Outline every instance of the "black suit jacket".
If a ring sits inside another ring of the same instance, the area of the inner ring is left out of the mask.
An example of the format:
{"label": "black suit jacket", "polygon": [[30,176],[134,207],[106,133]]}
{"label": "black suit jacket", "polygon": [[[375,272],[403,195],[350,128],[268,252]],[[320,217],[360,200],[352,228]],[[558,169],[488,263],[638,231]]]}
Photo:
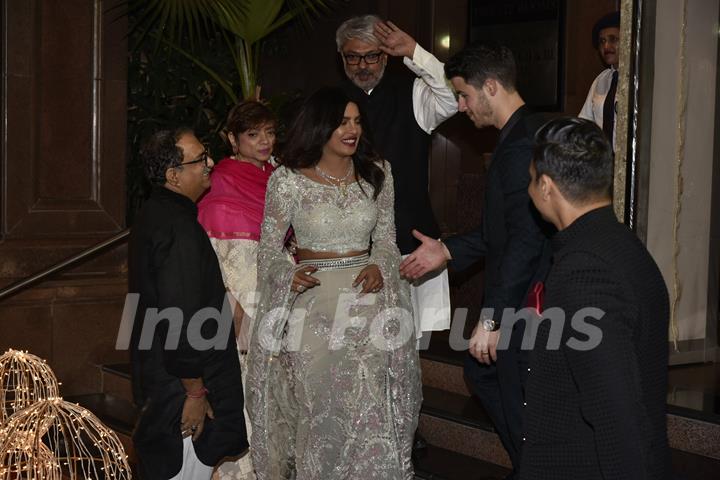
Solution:
{"label": "black suit jacket", "polygon": [[532,113],[528,107],[522,105],[510,118],[502,130],[487,173],[486,188],[481,225],[474,231],[449,238],[445,242],[452,256],[451,267],[456,270],[463,270],[481,258],[485,257],[485,279],[483,308],[493,308],[495,321],[501,321],[504,308],[524,308],[530,285],[541,265],[550,226],[540,218],[528,195],[529,169],[534,143],[534,134],[546,119],[543,115]]}
{"label": "black suit jacket", "polygon": [[[523,479],[587,480],[600,479],[668,479],[670,457],[666,435],[666,404],[669,312],[667,290],[659,270],[644,246],[628,228],[617,221],[610,206],[587,213],[553,238],[553,264],[547,279],[544,312],[559,307],[565,314],[564,325],[544,320],[539,327],[526,384],[525,439],[519,476]],[[571,320],[577,311],[591,306],[604,312],[599,319]],[[554,335],[560,339],[559,347],[545,348]],[[590,349],[590,342],[602,336],[598,345]]]}

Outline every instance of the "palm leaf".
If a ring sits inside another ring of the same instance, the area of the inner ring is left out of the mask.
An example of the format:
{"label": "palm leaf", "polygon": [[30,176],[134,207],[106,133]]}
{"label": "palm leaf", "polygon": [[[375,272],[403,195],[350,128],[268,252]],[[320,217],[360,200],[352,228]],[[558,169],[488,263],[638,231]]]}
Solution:
{"label": "palm leaf", "polygon": [[[133,30],[140,29],[138,45],[143,42],[148,33],[156,40],[155,51],[159,50],[161,43],[165,43],[179,53],[192,61],[220,85],[234,101],[236,96],[231,87],[231,82],[222,79],[219,74],[193,54],[196,41],[203,39],[222,38],[230,51],[237,74],[243,97],[253,96],[255,90],[263,39],[271,33],[294,19],[299,17],[307,26],[316,17],[327,11],[340,0],[127,0],[129,8],[136,18]],[[189,40],[189,49],[184,47]]]}
{"label": "palm leaf", "polygon": [[239,21],[231,23],[229,21],[226,26],[232,33],[251,44],[266,36],[269,28],[277,17],[284,4],[284,0],[244,0],[246,15]]}
{"label": "palm leaf", "polygon": [[161,42],[177,52],[195,64],[214,80],[222,88],[232,101],[233,103],[237,103],[238,97],[232,89],[232,85],[214,70],[203,62],[198,58],[178,45],[169,41],[161,38]]}
{"label": "palm leaf", "polygon": [[138,15],[134,29],[138,29],[143,32],[141,39],[150,31],[162,32],[162,38],[177,43],[185,34],[192,45],[213,30],[211,26],[213,23],[224,27],[224,23],[237,23],[246,17],[245,0],[128,0],[128,13]]}

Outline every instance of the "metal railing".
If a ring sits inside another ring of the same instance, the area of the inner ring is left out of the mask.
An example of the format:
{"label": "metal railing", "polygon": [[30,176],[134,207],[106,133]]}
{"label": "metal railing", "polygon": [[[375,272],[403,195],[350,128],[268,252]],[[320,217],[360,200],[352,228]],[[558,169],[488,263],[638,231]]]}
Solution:
{"label": "metal railing", "polygon": [[19,292],[52,275],[64,269],[90,257],[97,253],[126,241],[130,234],[130,229],[125,229],[117,234],[90,247],[26,278],[20,280],[0,290],[0,301]]}

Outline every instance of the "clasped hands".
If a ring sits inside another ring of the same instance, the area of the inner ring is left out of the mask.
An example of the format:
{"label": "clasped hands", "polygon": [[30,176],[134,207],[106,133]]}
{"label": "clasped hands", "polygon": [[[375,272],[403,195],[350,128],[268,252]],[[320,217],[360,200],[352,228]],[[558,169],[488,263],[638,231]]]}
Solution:
{"label": "clasped hands", "polygon": [[[372,293],[377,293],[382,289],[384,284],[382,275],[378,266],[374,264],[369,264],[362,269],[353,282],[353,288],[362,284],[361,294]],[[311,274],[317,272],[317,267],[308,265],[300,268],[295,272],[292,283],[291,289],[296,292],[301,293],[320,284],[320,280]]]}

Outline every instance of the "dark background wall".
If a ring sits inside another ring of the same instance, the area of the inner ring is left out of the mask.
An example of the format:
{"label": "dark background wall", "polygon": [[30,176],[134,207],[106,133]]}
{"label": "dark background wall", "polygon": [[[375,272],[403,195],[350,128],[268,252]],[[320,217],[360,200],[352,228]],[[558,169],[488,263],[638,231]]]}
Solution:
{"label": "dark background wall", "polygon": [[[318,21],[311,30],[294,27],[287,28],[280,32],[268,43],[262,63],[262,92],[264,97],[270,98],[283,92],[295,90],[309,92],[323,85],[334,85],[341,81],[344,75],[334,40],[336,27],[350,16],[374,12],[394,22],[443,62],[465,46],[469,29],[468,22],[469,0],[349,0],[327,18]],[[477,197],[482,195],[482,178],[488,153],[492,151],[498,133],[494,129],[476,130],[464,115],[458,115],[439,128],[434,136],[431,163],[431,194],[434,210],[444,232],[450,233],[464,230],[478,223],[480,212]],[[562,112],[575,115],[581,108],[593,79],[604,67],[591,43],[590,32],[596,20],[616,7],[616,0],[567,0],[566,3],[562,62],[566,66],[563,73]],[[388,67],[399,71],[406,70],[400,59],[392,59]],[[442,46],[440,40],[448,34],[451,39],[449,49]],[[470,192],[460,185],[476,185]]]}
{"label": "dark background wall", "polygon": [[[0,287],[29,275],[124,228],[125,202],[127,55],[127,24],[112,8],[116,0],[2,0],[2,31],[3,79],[0,144]],[[63,394],[98,391],[97,364],[126,360],[126,353],[113,350],[126,290],[126,249],[121,247],[0,303],[0,352],[10,347],[29,350],[49,360],[64,385]],[[338,83],[343,76],[333,38],[338,24],[351,15],[374,12],[395,22],[443,61],[463,47],[467,33],[468,0],[349,0],[310,30],[286,28],[268,42],[262,64],[263,96],[267,98],[296,89],[309,92],[322,85]],[[434,210],[445,233],[467,230],[479,221],[486,163],[497,136],[493,129],[475,130],[464,115],[458,115],[440,127],[433,138],[430,187]],[[588,35],[596,18],[614,9],[615,0],[567,0],[563,110],[573,115],[580,109],[591,81],[602,68]],[[480,275],[464,283],[459,280],[455,302],[476,302],[481,288]],[[451,35],[450,49],[441,46],[440,38]],[[389,68],[405,71],[398,58]]]}
{"label": "dark background wall", "polygon": [[[6,0],[2,1],[3,77],[0,168],[0,287],[27,276],[124,228],[125,214],[125,168],[127,23],[107,11],[113,3],[87,0]],[[117,249],[0,303],[0,353],[7,348],[26,349],[49,360],[63,384],[63,394],[98,390],[93,364],[125,356],[114,352],[114,340],[126,290],[124,248]]]}

